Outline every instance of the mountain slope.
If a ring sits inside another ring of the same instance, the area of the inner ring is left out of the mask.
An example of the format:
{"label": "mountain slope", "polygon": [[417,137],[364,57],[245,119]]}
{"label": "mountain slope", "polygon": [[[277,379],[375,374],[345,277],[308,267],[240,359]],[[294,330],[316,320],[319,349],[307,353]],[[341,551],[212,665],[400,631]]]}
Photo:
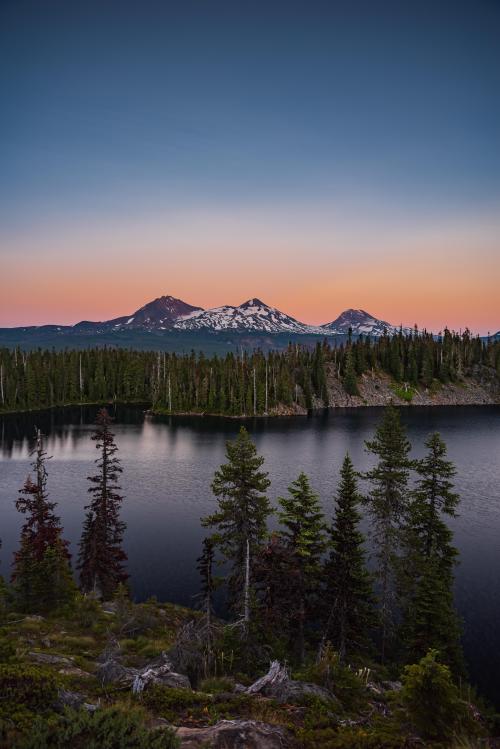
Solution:
{"label": "mountain slope", "polygon": [[228,305],[194,313],[185,319],[177,321],[173,326],[178,329],[191,330],[211,329],[216,331],[229,330],[250,331],[270,333],[313,333],[318,330],[301,322],[256,298],[253,298],[238,306],[232,306]]}
{"label": "mountain slope", "polygon": [[[332,334],[347,335],[350,328],[353,335],[369,335],[375,337],[383,336],[384,332],[390,335],[399,331],[398,327],[394,326],[387,322],[376,318],[367,312],[361,309],[348,309],[343,312],[332,322],[322,325],[321,328],[325,333]],[[402,332],[410,332],[411,328],[404,328]]]}
{"label": "mountain slope", "polygon": [[93,322],[83,321],[74,326],[75,331],[84,329],[88,330],[95,329],[143,329],[147,330],[158,329],[171,329],[176,321],[191,314],[204,311],[200,307],[196,307],[171,296],[162,296],[144,305],[132,314],[103,322]]}

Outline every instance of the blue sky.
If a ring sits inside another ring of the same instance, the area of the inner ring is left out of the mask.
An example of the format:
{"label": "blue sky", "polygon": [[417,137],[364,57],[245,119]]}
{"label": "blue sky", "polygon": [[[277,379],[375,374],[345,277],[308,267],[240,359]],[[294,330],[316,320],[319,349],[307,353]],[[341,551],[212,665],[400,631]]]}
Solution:
{"label": "blue sky", "polygon": [[[168,276],[168,263],[184,240],[198,245],[202,267],[213,241],[252,251],[238,235],[250,224],[255,232],[254,258],[265,258],[278,240],[289,240],[292,254],[308,248],[310,263],[325,265],[325,258],[340,259],[342,236],[347,248],[355,246],[356,260],[388,262],[378,237],[391,233],[393,244],[413,233],[446,233],[442,260],[454,261],[452,238],[457,235],[470,237],[469,250],[498,271],[497,247],[491,240],[500,203],[500,3],[490,0],[463,2],[289,2],[285,3],[151,2],[30,2],[3,0],[0,7],[0,92],[2,97],[0,203],[0,250],[9,266],[22,260],[42,272],[49,246],[63,246],[88,271],[84,238],[100,249],[88,257],[110,271],[103,245],[122,234],[137,236],[139,226],[156,226],[155,241],[141,248],[144,260],[157,263]],[[137,255],[125,241],[122,256],[130,274],[136,273]],[[188,268],[179,270],[174,283],[182,289]],[[146,296],[151,286],[143,280],[136,299]],[[229,236],[224,228],[230,220],[238,224]],[[401,318],[414,317],[417,311],[401,309]],[[222,303],[208,294],[199,303]],[[158,288],[158,293],[176,293],[176,288]],[[338,237],[329,249],[328,236]],[[169,241],[171,226],[178,227]]]}

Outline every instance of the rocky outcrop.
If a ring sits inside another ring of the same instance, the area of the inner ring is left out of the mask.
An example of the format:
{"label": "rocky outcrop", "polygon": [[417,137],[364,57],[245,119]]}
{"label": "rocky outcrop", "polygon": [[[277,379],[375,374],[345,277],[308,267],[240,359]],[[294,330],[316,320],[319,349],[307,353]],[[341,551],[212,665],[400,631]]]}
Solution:
{"label": "rocky outcrop", "polygon": [[205,747],[212,749],[285,749],[290,746],[285,730],[280,727],[251,720],[223,720],[212,726],[193,728],[183,727],[176,729],[176,735],[180,740],[182,749],[201,749]]}
{"label": "rocky outcrop", "polygon": [[458,382],[441,384],[436,383],[432,388],[419,387],[411,391],[412,398],[407,400],[397,393],[405,392],[405,384],[400,384],[396,389],[390,377],[382,372],[366,372],[358,378],[358,387],[359,395],[352,396],[347,393],[333,366],[329,364],[327,368],[327,382],[330,407],[386,406],[391,403],[400,406],[481,405],[500,403],[500,385],[498,377],[492,369],[484,366],[476,368]]}

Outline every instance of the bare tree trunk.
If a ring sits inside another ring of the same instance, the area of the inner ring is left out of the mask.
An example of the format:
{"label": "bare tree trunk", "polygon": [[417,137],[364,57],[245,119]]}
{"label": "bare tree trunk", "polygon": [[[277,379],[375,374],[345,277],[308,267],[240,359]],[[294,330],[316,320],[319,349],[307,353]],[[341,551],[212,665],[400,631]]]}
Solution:
{"label": "bare tree trunk", "polygon": [[80,401],[82,401],[83,382],[82,371],[82,360],[81,355],[80,353],[79,360],[79,381],[80,397]]}
{"label": "bare tree trunk", "polygon": [[253,389],[254,409],[254,416],[256,415],[257,411],[256,390],[256,371],[254,366],[253,371]]}
{"label": "bare tree trunk", "polygon": [[265,412],[267,415],[268,411],[268,364],[266,359],[265,372]]}
{"label": "bare tree trunk", "polygon": [[168,393],[169,407],[169,411],[172,412],[172,403],[171,384],[171,379],[170,374],[169,372],[168,381]]}
{"label": "bare tree trunk", "polygon": [[5,400],[4,395],[3,376],[3,365],[4,364],[0,365],[0,390],[2,402],[2,406],[4,404]]}
{"label": "bare tree trunk", "polygon": [[245,633],[248,634],[248,630],[250,621],[250,543],[247,537],[246,544],[245,569],[244,598],[244,617],[243,615],[245,629]]}

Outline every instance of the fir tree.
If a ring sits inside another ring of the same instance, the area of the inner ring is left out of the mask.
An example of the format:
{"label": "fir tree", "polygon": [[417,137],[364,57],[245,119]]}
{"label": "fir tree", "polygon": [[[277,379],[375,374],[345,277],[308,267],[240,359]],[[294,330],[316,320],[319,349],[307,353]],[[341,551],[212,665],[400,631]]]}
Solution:
{"label": "fir tree", "polygon": [[427,454],[423,459],[413,462],[419,476],[408,511],[404,532],[404,554],[401,567],[406,581],[406,591],[402,632],[405,642],[409,661],[415,661],[424,656],[429,649],[439,650],[442,658],[456,673],[462,670],[462,658],[460,644],[460,629],[457,615],[453,605],[453,572],[458,553],[452,542],[453,535],[442,516],[455,517],[460,497],[453,490],[452,478],[456,472],[453,463],[446,459],[446,445],[438,433],[434,433],[426,440]]}
{"label": "fir tree", "polygon": [[393,630],[395,619],[397,555],[401,540],[401,531],[402,519],[408,503],[408,480],[411,463],[408,457],[411,447],[406,437],[406,432],[400,421],[399,412],[391,406],[386,409],[382,420],[376,430],[374,439],[366,442],[367,450],[378,457],[378,462],[373,469],[365,473],[363,477],[370,481],[371,487],[366,502],[372,521],[372,532],[377,563],[376,576],[379,586],[381,638],[381,657],[385,659],[387,642]]}
{"label": "fir tree", "polygon": [[296,648],[296,652],[299,663],[303,663],[305,651],[305,630],[309,615],[317,607],[322,555],[326,548],[324,516],[320,505],[318,496],[312,489],[306,474],[302,471],[288,489],[289,496],[278,498],[281,510],[278,515],[284,528],[281,533],[288,548],[292,555],[295,581],[294,619],[292,635]]}
{"label": "fir tree", "polygon": [[350,456],[346,454],[343,462],[333,523],[330,532],[331,552],[325,568],[326,577],[325,594],[328,616],[324,640],[328,639],[337,649],[342,660],[369,648],[370,630],[374,628],[376,620],[371,580],[365,565],[364,538],[359,529],[361,517],[358,508],[362,498],[358,493],[356,476]]}
{"label": "fir tree", "polygon": [[62,529],[59,518],[54,511],[57,503],[50,501],[47,489],[47,477],[46,462],[49,458],[44,448],[42,432],[37,429],[35,446],[31,454],[35,457],[32,463],[34,478],[28,476],[16,502],[16,509],[26,517],[21,529],[20,548],[14,555],[13,572],[14,592],[19,608],[27,611],[36,610],[46,611],[57,607],[71,598],[75,592],[69,564],[70,558],[67,541],[62,538]]}
{"label": "fir tree", "polygon": [[232,565],[228,580],[230,605],[233,611],[240,617],[246,634],[248,634],[251,617],[251,604],[253,581],[253,566],[258,549],[266,534],[266,521],[271,512],[266,492],[270,484],[267,473],[260,470],[264,462],[264,458],[258,455],[256,449],[245,428],[242,426],[236,440],[226,443],[226,454],[228,462],[224,464],[216,471],[212,485],[212,491],[218,499],[218,511],[202,519],[203,526],[217,529],[213,537],[215,545],[220,548],[223,555]]}
{"label": "fir tree", "polygon": [[91,592],[100,597],[107,599],[114,593],[120,583],[124,582],[128,576],[122,565],[127,558],[122,546],[123,535],[126,525],[118,516],[123,498],[119,493],[118,476],[123,470],[116,455],[118,449],[114,440],[114,435],[110,430],[111,418],[106,409],[100,409],[96,421],[97,427],[92,436],[101,455],[95,461],[98,468],[98,473],[87,478],[92,483],[88,490],[92,497],[90,503],[86,507],[87,512],[79,547],[80,551],[78,562],[81,586],[84,592]]}

